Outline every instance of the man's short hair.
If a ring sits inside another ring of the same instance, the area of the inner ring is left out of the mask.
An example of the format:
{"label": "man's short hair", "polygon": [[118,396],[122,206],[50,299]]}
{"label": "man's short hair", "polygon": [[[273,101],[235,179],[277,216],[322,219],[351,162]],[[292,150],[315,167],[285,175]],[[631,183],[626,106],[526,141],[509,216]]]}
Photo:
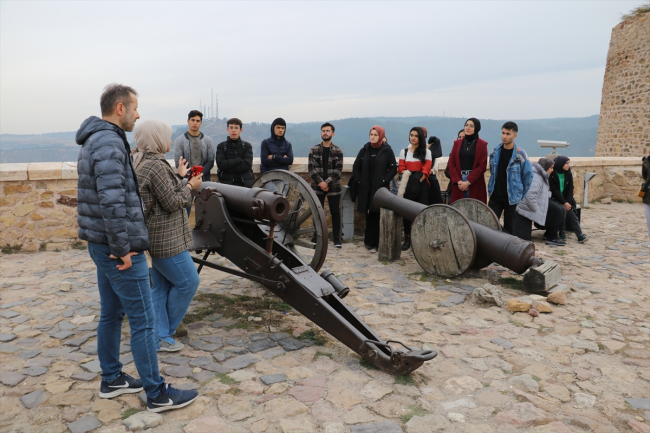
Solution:
{"label": "man's short hair", "polygon": [[326,127],[330,127],[333,133],[334,131],[335,133],[335,129],[334,125],[328,122],[326,122],[321,126],[321,130]]}
{"label": "man's short hair", "polygon": [[100,104],[102,116],[108,116],[112,115],[118,103],[121,103],[128,107],[131,101],[133,96],[138,96],[137,91],[131,87],[119,84],[113,83],[105,87],[100,99]]}
{"label": "man's short hair", "polygon": [[502,127],[502,129],[505,129],[513,131],[516,133],[518,132],[518,127],[516,123],[511,121],[507,121],[509,122],[504,123]]}
{"label": "man's short hair", "polygon": [[202,122],[203,114],[198,110],[193,110],[189,112],[188,116],[188,120],[192,118],[192,117],[199,116]]}
{"label": "man's short hair", "polygon": [[243,124],[241,120],[237,118],[231,118],[227,120],[227,126],[232,125],[237,125],[241,128],[243,128]]}

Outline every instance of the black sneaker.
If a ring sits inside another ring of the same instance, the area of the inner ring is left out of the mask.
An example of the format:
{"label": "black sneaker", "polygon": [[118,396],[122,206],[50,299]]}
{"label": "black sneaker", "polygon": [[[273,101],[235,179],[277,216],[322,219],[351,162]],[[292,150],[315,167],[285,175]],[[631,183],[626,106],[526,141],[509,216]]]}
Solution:
{"label": "black sneaker", "polygon": [[554,238],[556,239],[548,239],[546,240],[546,244],[550,246],[564,246],[567,244],[558,238]]}
{"label": "black sneaker", "polygon": [[122,375],[110,383],[102,380],[100,386],[100,391],[99,396],[102,398],[112,398],[123,394],[132,393],[137,393],[143,390],[142,381],[134,378],[123,372]]}
{"label": "black sneaker", "polygon": [[163,384],[163,388],[159,396],[155,399],[147,398],[147,410],[151,412],[161,412],[184,407],[192,403],[198,396],[198,391],[194,390],[182,390],[174,388],[168,384]]}
{"label": "black sneaker", "polygon": [[337,248],[342,248],[342,244],[340,240],[339,239],[335,239],[334,242],[334,247]]}

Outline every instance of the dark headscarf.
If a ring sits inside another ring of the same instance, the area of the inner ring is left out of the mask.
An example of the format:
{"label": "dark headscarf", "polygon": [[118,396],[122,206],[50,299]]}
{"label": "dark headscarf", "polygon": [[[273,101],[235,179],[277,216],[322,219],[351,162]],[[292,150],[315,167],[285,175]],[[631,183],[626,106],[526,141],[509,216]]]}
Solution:
{"label": "dark headscarf", "polygon": [[470,118],[465,122],[470,121],[474,122],[475,129],[474,134],[470,135],[466,135],[463,139],[469,143],[470,143],[478,139],[479,137],[479,132],[481,129],[481,124],[479,120],[475,118]]}
{"label": "dark headscarf", "polygon": [[385,132],[384,128],[378,125],[376,125],[371,128],[369,132],[373,130],[374,129],[379,135],[379,139],[376,145],[371,143],[371,147],[377,148],[381,147],[383,144],[383,140],[385,136]]}
{"label": "dark headscarf", "polygon": [[426,136],[424,132],[422,127],[412,127],[409,133],[409,145],[410,143],[410,132],[416,131],[418,135],[418,146],[413,154],[414,158],[419,159],[423,164],[426,159],[426,153],[427,149],[426,142]]}
{"label": "dark headscarf", "polygon": [[[279,125],[280,126],[284,126],[286,129],[286,121],[282,118],[277,118],[272,122],[271,127],[271,131],[272,137],[276,137],[276,140],[280,140],[284,138],[284,134],[281,136],[277,136],[274,131],[275,126]],[[286,130],[285,128],[285,132],[286,134]]]}
{"label": "dark headscarf", "polygon": [[554,158],[554,171],[561,174],[565,172],[564,168],[563,170],[564,165],[571,159],[569,157],[561,155],[560,155]]}

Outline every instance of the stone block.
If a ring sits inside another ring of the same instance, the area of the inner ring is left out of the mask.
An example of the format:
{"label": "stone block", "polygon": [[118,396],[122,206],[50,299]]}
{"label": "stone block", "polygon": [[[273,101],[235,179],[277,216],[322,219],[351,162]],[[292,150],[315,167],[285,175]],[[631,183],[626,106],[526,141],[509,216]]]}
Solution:
{"label": "stone block", "polygon": [[62,170],[63,162],[44,162],[42,163],[31,163],[29,164],[27,172],[29,180],[45,180],[62,179]]}
{"label": "stone block", "polygon": [[75,179],[75,181],[78,177],[77,166],[77,162],[63,162],[62,164],[61,175],[61,179]]}
{"label": "stone block", "polygon": [[28,169],[29,163],[12,163],[10,164],[0,164],[0,181],[4,182],[7,181],[21,181],[28,180]]}
{"label": "stone block", "polygon": [[24,216],[35,210],[36,210],[36,206],[30,203],[31,204],[26,204],[20,205],[16,207],[11,211],[15,216],[20,217]]}

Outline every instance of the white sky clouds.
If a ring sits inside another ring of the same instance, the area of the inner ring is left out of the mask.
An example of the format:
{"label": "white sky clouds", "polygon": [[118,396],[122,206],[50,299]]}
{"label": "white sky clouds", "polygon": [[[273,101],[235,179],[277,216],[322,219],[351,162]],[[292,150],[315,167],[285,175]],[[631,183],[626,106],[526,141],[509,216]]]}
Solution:
{"label": "white sky clouds", "polygon": [[88,115],[99,115],[99,96],[106,83],[121,82],[139,90],[141,118],[157,118],[172,124],[182,124],[188,111],[209,100],[211,87],[219,95],[220,117],[238,116],[243,120],[268,122],[280,115],[292,123],[349,117],[439,115],[501,119],[518,118],[577,117],[598,114],[605,63],[611,30],[624,14],[642,1],[592,1],[282,2],[116,2],[0,1],[0,133],[36,133],[75,130]]}

